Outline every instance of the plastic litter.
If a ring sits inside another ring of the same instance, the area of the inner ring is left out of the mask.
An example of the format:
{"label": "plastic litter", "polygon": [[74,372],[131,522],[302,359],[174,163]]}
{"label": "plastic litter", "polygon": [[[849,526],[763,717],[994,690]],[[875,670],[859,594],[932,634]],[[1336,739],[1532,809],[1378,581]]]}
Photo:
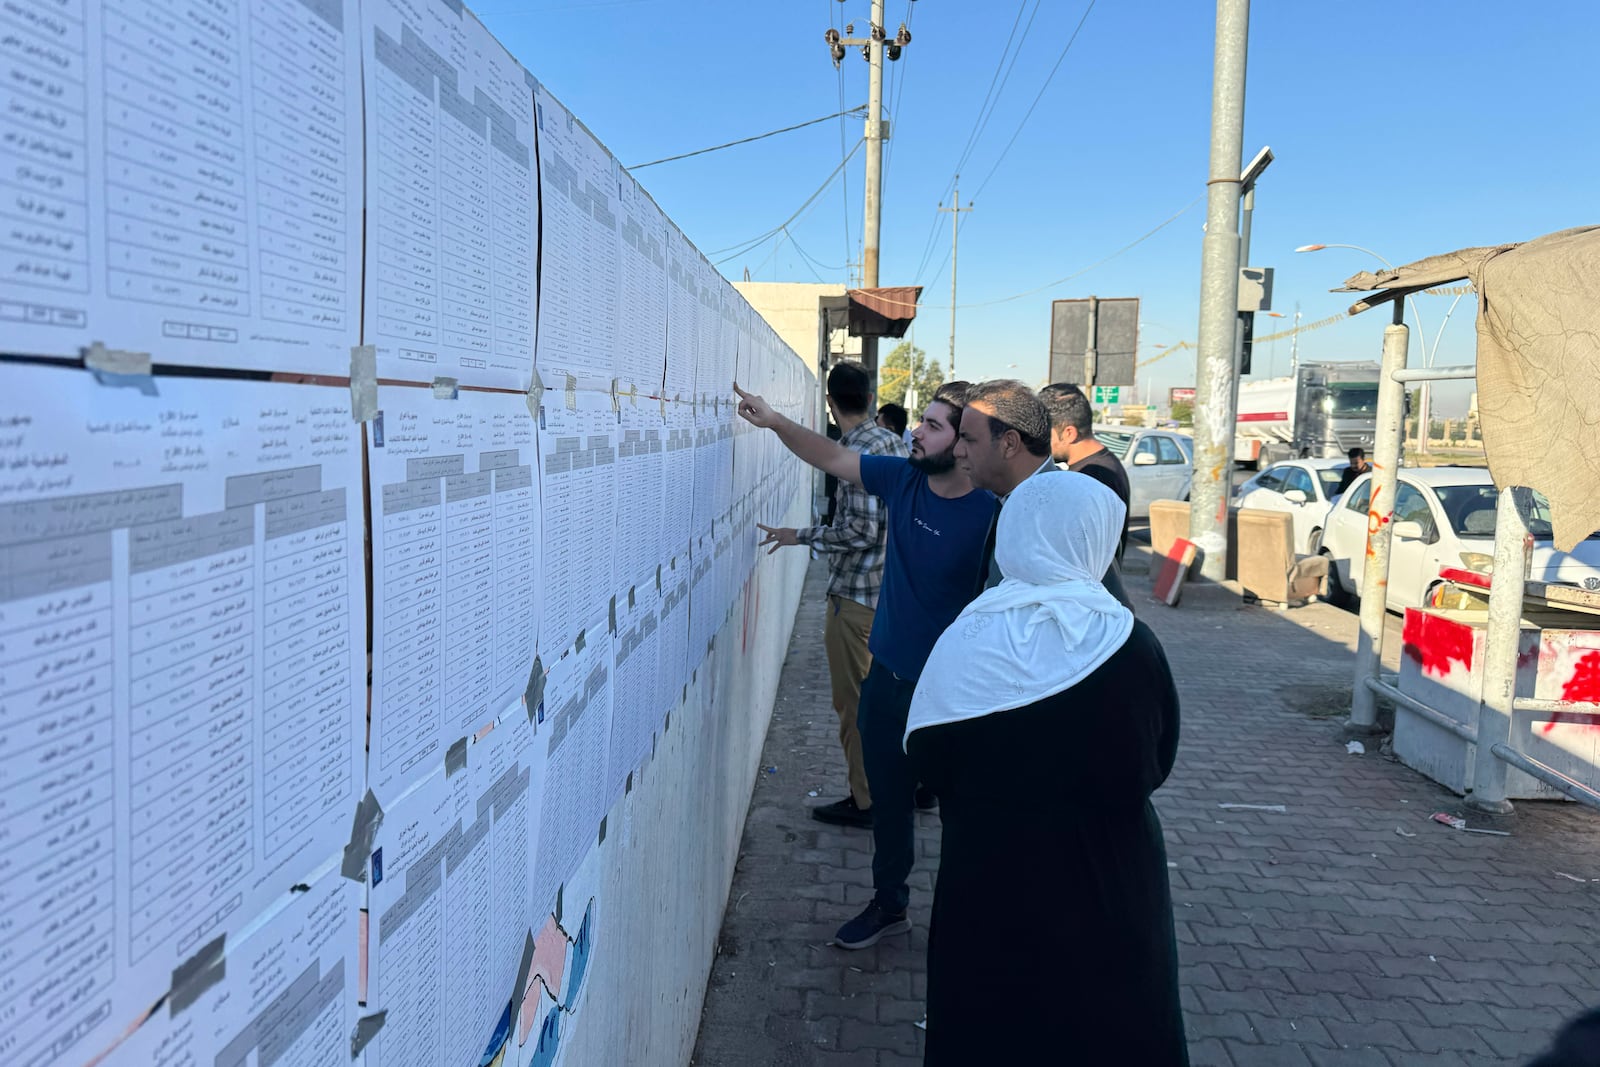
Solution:
{"label": "plastic litter", "polygon": [[1406,831],[1402,828],[1396,827],[1395,831],[1397,835],[1408,838],[1413,838],[1418,835],[1415,833]]}
{"label": "plastic litter", "polygon": [[1357,740],[1351,740],[1347,742],[1346,749],[1348,754],[1359,755],[1364,755],[1366,751],[1363,743]]}
{"label": "plastic litter", "polygon": [[1580,883],[1586,883],[1590,880],[1560,871],[1552,872],[1559,877]]}
{"label": "plastic litter", "polygon": [[807,794],[808,797],[815,798],[819,796],[819,792],[816,790],[810,790]]}
{"label": "plastic litter", "polygon": [[1468,827],[1464,818],[1444,812],[1438,812],[1430,816],[1431,820],[1463,832],[1500,836],[1511,836],[1509,832]]}
{"label": "plastic litter", "polygon": [[1223,803],[1219,803],[1218,807],[1223,810],[1246,811],[1255,811],[1279,813],[1287,813],[1286,805],[1280,804]]}

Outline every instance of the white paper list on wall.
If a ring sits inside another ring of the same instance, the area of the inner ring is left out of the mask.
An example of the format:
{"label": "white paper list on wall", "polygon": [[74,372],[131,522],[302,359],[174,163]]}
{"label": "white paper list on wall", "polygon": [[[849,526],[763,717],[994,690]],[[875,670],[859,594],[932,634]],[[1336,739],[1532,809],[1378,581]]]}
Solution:
{"label": "white paper list on wall", "polygon": [[228,945],[229,960],[218,980],[195,995],[171,998],[109,1057],[109,1066],[163,1067],[192,1064],[238,1067],[271,1062],[286,1067],[310,1067],[347,1061],[357,1008],[359,920],[363,888],[334,871],[307,886],[238,943]]}
{"label": "white paper list on wall", "polygon": [[137,0],[64,0],[42,5],[10,5],[0,12],[0,115],[8,162],[0,176],[0,331],[6,352],[70,356],[97,339],[158,354],[158,362],[341,375],[359,335],[362,211],[361,76],[356,0],[216,0],[202,9]]}
{"label": "white paper list on wall", "polygon": [[33,1063],[43,1049],[88,1053],[148,1007],[181,964],[217,938],[232,935],[340,851],[363,780],[365,594],[359,436],[345,390],[215,380],[165,379],[158,395],[101,387],[84,371],[11,365],[0,409],[0,829],[0,905],[10,932],[0,951],[7,1062]]}
{"label": "white paper list on wall", "polygon": [[423,382],[447,375],[463,384],[526,390],[531,380],[536,311],[535,272],[538,236],[532,80],[469,10],[445,3],[405,4],[390,0],[361,4],[363,46],[367,67],[367,278],[365,340],[377,346],[379,377]]}
{"label": "white paper list on wall", "polygon": [[607,394],[571,389],[544,391],[538,418],[540,497],[545,541],[564,546],[564,550],[543,555],[539,646],[547,667],[597,615],[602,620],[613,586],[617,540],[616,515],[618,417]]}
{"label": "white paper list on wall", "polygon": [[602,385],[608,389],[617,372],[621,269],[622,229],[618,200],[620,167],[614,158],[542,84],[534,90],[540,166],[542,229],[540,317],[536,364],[547,387],[561,375],[574,375],[587,387]]}
{"label": "white paper list on wall", "polygon": [[476,1064],[513,993],[524,943],[532,927],[532,829],[537,827],[543,756],[526,715],[511,715],[469,743],[460,770],[437,768],[387,813],[370,859],[370,1007],[387,1012],[387,1024],[367,1050],[368,1067],[430,1067],[438,1063]]}
{"label": "white paper list on wall", "polygon": [[535,657],[539,609],[540,520],[534,426],[522,396],[464,391],[457,399],[437,399],[429,388],[380,387],[378,413],[367,439],[372,488],[373,668],[371,783],[384,802],[439,767],[448,746],[498,717],[523,695]]}

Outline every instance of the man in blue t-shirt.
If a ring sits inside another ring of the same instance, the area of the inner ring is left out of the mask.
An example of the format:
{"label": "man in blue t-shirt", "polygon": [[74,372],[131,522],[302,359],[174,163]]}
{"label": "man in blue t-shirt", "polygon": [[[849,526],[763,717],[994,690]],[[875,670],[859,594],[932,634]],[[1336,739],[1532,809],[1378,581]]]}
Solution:
{"label": "man in blue t-shirt", "polygon": [[914,864],[914,797],[917,782],[901,744],[917,679],[938,637],[975,595],[986,537],[995,512],[995,496],[974,487],[965,472],[956,468],[954,453],[967,384],[949,382],[937,391],[914,432],[910,459],[855,453],[773,411],[762,398],[736,388],[739,414],[753,425],[774,430],[787,448],[807,463],[880,497],[888,510],[887,555],[878,606],[868,642],[873,661],[861,690],[858,723],[873,808],[875,898],[867,908],[840,928],[834,943],[850,950],[868,947],[885,935],[909,931],[907,878]]}

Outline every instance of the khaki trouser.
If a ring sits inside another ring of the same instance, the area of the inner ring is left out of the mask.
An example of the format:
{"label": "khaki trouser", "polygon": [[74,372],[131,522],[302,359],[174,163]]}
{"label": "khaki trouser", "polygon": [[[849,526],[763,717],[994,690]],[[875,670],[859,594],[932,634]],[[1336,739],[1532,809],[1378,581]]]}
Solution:
{"label": "khaki trouser", "polygon": [[824,644],[829,664],[833,705],[839,719],[839,737],[846,761],[851,794],[860,809],[869,809],[872,803],[863,761],[857,716],[861,685],[871,666],[868,638],[875,613],[873,609],[844,597],[830,594],[824,633]]}

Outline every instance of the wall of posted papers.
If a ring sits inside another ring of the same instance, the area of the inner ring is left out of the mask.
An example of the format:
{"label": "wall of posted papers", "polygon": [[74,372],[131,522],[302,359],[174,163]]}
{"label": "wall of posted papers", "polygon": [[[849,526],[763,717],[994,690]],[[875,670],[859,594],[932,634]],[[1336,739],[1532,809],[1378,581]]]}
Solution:
{"label": "wall of posted papers", "polygon": [[569,1065],[685,1062],[805,563],[803,554],[757,555],[753,524],[805,521],[811,478],[768,434],[748,432],[729,401],[736,376],[799,421],[814,422],[816,381],[594,137],[455,0],[44,0],[0,7],[0,848],[0,1062],[10,1065]]}

